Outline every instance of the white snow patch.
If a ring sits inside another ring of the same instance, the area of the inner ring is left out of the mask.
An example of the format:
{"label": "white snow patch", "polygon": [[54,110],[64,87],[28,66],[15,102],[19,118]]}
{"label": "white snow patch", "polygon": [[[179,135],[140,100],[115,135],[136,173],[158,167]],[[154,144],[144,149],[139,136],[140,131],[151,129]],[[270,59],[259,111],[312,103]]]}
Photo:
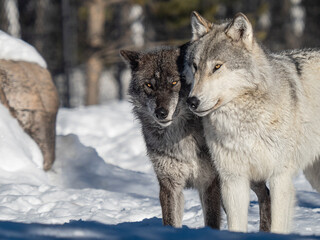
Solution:
{"label": "white snow patch", "polygon": [[0,171],[4,172],[0,174],[0,178],[4,178],[6,176],[11,178],[12,173],[20,171],[21,175],[24,171],[25,176],[29,176],[28,171],[30,171],[39,174],[39,179],[43,180],[45,176],[42,170],[41,171],[42,166],[43,158],[39,148],[35,142],[25,133],[19,125],[16,119],[11,116],[7,108],[0,104],[0,154],[1,158]]}
{"label": "white snow patch", "polygon": [[43,58],[37,51],[34,47],[20,39],[14,37],[0,30],[0,59],[10,60],[17,61],[24,61],[29,62],[36,63],[42,67],[47,69],[47,64]]}

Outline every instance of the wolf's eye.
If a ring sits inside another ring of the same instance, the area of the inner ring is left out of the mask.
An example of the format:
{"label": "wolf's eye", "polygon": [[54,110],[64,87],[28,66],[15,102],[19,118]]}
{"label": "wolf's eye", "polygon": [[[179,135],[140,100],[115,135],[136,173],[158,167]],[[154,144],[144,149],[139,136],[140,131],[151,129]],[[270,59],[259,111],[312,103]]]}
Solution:
{"label": "wolf's eye", "polygon": [[146,83],[146,85],[148,88],[152,88],[152,85],[150,83]]}
{"label": "wolf's eye", "polygon": [[173,84],[171,85],[175,85],[179,82],[175,81],[171,83]]}
{"label": "wolf's eye", "polygon": [[219,69],[221,68],[222,64],[216,64],[213,70],[213,72],[214,72]]}

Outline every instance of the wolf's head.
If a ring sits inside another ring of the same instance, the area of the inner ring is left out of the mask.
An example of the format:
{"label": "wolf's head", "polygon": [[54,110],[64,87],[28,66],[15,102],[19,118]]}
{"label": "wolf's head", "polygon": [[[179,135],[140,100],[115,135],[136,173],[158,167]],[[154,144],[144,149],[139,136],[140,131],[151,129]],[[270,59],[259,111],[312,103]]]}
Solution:
{"label": "wolf's head", "polygon": [[186,55],[185,72],[187,79],[192,85],[192,89],[188,99],[188,105],[193,112],[200,116],[204,116],[231,101],[237,97],[256,87],[255,78],[254,59],[253,55],[256,55],[261,49],[256,42],[253,36],[252,26],[246,16],[241,13],[237,14],[232,20],[221,24],[211,25],[198,14],[193,12],[191,21],[193,37],[192,38],[192,43],[188,49]]}
{"label": "wolf's head", "polygon": [[131,66],[132,78],[129,89],[129,94],[135,107],[135,110],[142,114],[145,114],[152,117],[157,123],[163,127],[166,127],[170,125],[178,113],[177,105],[182,94],[186,100],[190,87],[187,92],[185,88],[181,91],[182,83],[181,74],[183,66],[180,63],[180,48],[161,48],[161,49],[145,52],[136,52],[124,50],[120,51],[120,53],[126,62]]}

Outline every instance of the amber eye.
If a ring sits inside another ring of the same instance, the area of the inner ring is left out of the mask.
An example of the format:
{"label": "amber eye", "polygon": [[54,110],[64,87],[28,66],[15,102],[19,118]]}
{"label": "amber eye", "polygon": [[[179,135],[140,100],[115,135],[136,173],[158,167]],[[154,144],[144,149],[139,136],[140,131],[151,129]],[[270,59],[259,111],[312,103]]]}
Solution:
{"label": "amber eye", "polygon": [[146,85],[148,88],[152,88],[152,85],[150,83],[146,83]]}
{"label": "amber eye", "polygon": [[214,68],[214,72],[215,71],[221,68],[222,64],[216,64]]}
{"label": "amber eye", "polygon": [[175,81],[171,83],[173,84],[171,85],[176,85],[177,83],[177,81]]}

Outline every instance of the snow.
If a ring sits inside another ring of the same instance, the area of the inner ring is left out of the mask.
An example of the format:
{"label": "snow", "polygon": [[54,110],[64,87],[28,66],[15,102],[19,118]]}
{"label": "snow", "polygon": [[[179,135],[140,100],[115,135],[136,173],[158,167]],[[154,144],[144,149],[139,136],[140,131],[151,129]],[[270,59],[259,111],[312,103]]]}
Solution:
{"label": "snow", "polygon": [[57,123],[57,134],[56,159],[52,171],[44,172],[39,167],[39,150],[34,143],[20,128],[4,107],[0,105],[0,154],[1,158],[0,171],[0,238],[49,239],[61,238],[122,239],[193,239],[198,238],[247,239],[261,238],[268,239],[320,239],[320,194],[313,190],[301,173],[294,181],[297,192],[297,206],[291,235],[280,235],[257,233],[259,224],[257,199],[252,192],[251,197],[248,227],[250,234],[234,233],[228,232],[225,216],[222,221],[222,232],[203,227],[202,211],[197,193],[193,190],[185,190],[185,212],[183,222],[184,226],[180,229],[161,226],[161,209],[158,197],[158,183],[149,160],[146,156],[146,152],[138,121],[132,116],[130,103],[124,102],[115,102],[107,105],[72,109],[59,109]]}
{"label": "snow", "polygon": [[47,69],[47,64],[43,58],[37,51],[34,47],[20,39],[14,37],[0,30],[0,59],[10,60],[17,61],[24,61],[29,62],[36,63],[42,67]]}
{"label": "snow", "polygon": [[41,176],[43,171],[39,170],[42,166],[43,158],[41,153],[38,147],[34,141],[23,131],[16,120],[12,118],[8,110],[0,103],[0,147],[0,153],[1,159],[0,170],[10,173],[10,172],[25,171],[26,169],[33,170],[37,170]]}
{"label": "snow", "polygon": [[289,240],[304,239],[304,240],[319,239],[317,236],[300,236],[295,234],[289,235],[279,235],[263,233],[249,233],[249,234],[212,230],[208,228],[195,229],[191,229],[185,226],[181,229],[177,229],[162,226],[161,219],[156,218],[146,219],[140,222],[124,223],[116,225],[106,225],[96,222],[74,221],[67,224],[60,225],[26,224],[7,222],[0,225],[0,236],[12,239],[20,239],[24,236],[29,236],[29,239],[46,239],[46,240],[59,238],[68,239],[87,239],[130,240],[135,239],[166,240],[181,239],[185,240],[204,239],[243,240],[263,239],[268,240]]}

